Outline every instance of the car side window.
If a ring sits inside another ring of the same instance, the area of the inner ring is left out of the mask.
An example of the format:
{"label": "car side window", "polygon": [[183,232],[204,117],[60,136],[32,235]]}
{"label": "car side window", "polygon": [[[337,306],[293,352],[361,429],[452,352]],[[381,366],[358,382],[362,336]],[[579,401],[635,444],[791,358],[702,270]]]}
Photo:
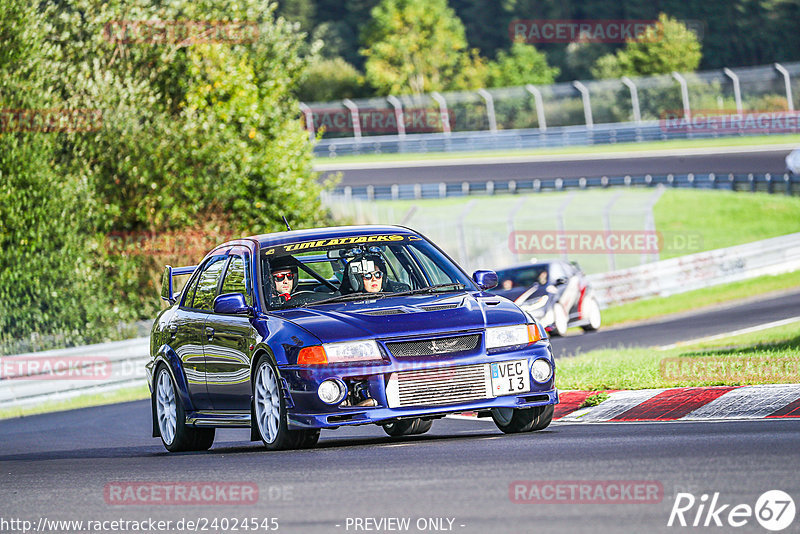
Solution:
{"label": "car side window", "polygon": [[228,266],[220,293],[220,294],[237,293],[243,294],[248,305],[252,305],[252,298],[249,289],[249,278],[247,277],[246,262],[243,257],[236,255],[231,257],[231,260]]}
{"label": "car side window", "polygon": [[196,309],[209,310],[213,309],[213,302],[216,296],[219,279],[223,268],[225,264],[226,256],[214,256],[206,265],[199,278],[191,307]]}

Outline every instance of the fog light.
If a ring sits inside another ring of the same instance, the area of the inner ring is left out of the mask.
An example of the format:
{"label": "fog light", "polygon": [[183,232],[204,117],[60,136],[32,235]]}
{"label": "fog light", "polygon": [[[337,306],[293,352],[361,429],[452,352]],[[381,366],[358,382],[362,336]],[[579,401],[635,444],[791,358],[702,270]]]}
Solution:
{"label": "fog light", "polygon": [[336,404],[343,400],[346,394],[345,386],[335,379],[328,379],[323,381],[318,388],[318,397],[324,402],[328,404]]}
{"label": "fog light", "polygon": [[531,365],[531,373],[533,380],[539,383],[545,383],[552,377],[552,367],[548,360],[540,358],[533,361]]}

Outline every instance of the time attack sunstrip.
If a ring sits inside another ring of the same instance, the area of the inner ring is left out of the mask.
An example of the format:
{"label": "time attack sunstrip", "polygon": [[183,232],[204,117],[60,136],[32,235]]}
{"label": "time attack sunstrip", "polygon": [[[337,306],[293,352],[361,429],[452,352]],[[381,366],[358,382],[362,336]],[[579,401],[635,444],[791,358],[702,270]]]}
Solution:
{"label": "time attack sunstrip", "polygon": [[[252,440],[262,439],[268,449],[313,447],[321,431],[348,425],[378,424],[392,437],[429,431],[433,420],[448,414],[469,411],[492,419],[504,433],[540,430],[550,425],[559,394],[554,386],[554,362],[549,341],[542,328],[510,301],[487,292],[497,284],[496,273],[480,269],[469,276],[429,240],[407,228],[388,226],[357,226],[283,232],[240,239],[216,247],[194,267],[166,268],[161,297],[170,304],[156,319],[151,334],[151,360],[146,364],[152,403],[153,432],[169,451],[209,449],[217,427],[250,427]],[[173,283],[178,276],[191,276],[177,295]]]}

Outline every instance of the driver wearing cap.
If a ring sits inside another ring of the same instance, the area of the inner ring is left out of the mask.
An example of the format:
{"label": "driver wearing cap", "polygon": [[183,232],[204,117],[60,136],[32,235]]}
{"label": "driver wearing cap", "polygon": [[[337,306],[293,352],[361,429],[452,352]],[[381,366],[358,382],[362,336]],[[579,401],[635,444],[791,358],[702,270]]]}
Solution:
{"label": "driver wearing cap", "polygon": [[297,286],[298,278],[298,270],[296,265],[294,265],[289,261],[277,258],[270,264],[271,272],[271,278],[276,294],[281,297],[286,301],[292,299],[291,294]]}

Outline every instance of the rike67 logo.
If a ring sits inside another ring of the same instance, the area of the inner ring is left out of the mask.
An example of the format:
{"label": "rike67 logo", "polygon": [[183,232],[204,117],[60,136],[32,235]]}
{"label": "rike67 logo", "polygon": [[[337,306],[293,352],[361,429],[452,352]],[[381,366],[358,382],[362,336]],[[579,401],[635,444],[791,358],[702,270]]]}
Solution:
{"label": "rike67 logo", "polygon": [[703,493],[698,500],[692,493],[677,493],[668,521],[666,526],[696,527],[700,526],[705,527],[713,526],[722,527],[741,527],[748,524],[754,516],[756,521],[764,528],[770,531],[782,531],[793,523],[796,512],[795,504],[791,496],[780,490],[770,490],[759,496],[754,507],[744,503],[734,505],[721,502],[719,492],[715,492],[712,496]]}

